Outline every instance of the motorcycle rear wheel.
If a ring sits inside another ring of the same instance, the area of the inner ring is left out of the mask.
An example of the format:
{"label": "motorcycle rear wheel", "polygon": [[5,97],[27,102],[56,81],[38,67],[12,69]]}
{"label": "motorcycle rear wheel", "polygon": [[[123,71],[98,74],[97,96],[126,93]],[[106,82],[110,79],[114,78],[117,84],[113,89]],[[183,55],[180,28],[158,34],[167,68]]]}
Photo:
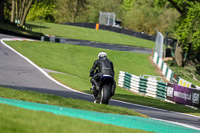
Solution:
{"label": "motorcycle rear wheel", "polygon": [[110,99],[111,93],[110,95],[111,89],[110,91],[111,88],[107,85],[103,85],[102,90],[101,88],[101,93],[100,104],[108,104]]}

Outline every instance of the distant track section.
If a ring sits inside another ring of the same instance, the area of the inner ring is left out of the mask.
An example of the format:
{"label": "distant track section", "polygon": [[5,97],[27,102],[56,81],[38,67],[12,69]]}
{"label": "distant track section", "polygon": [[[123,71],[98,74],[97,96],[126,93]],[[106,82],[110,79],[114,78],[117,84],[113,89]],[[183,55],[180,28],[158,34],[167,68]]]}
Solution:
{"label": "distant track section", "polygon": [[68,39],[52,36],[44,36],[42,40],[47,41],[61,43],[71,44],[83,46],[87,46],[91,47],[107,49],[121,51],[133,52],[140,53],[148,54],[152,54],[152,49],[148,48],[138,47],[125,45],[117,44],[113,44],[97,42],[90,41],[84,40],[72,39]]}

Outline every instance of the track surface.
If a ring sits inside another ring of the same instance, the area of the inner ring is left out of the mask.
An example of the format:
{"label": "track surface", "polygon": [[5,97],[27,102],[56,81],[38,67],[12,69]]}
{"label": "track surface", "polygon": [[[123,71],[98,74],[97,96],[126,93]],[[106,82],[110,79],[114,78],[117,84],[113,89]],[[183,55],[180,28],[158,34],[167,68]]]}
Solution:
{"label": "track surface", "polygon": [[[1,43],[0,46],[0,86],[10,87],[10,88],[26,90],[37,91],[42,93],[46,93],[53,94],[65,97],[70,97],[72,98],[84,100],[92,102],[94,98],[90,95],[77,92],[59,85],[54,82],[48,78],[39,70],[27,61],[17,54],[5,46]],[[165,120],[167,121],[180,123],[189,126],[200,129],[200,117],[191,116],[175,112],[162,110],[129,103],[119,101],[115,100],[111,100],[110,103],[112,105],[129,108],[149,116],[153,118]],[[0,34],[0,39],[5,38],[13,38],[13,36],[4,35]]]}
{"label": "track surface", "polygon": [[144,48],[140,47],[129,46],[117,44],[110,44],[106,43],[94,42],[84,40],[70,39],[65,39],[66,43],[69,44],[73,44],[83,46],[88,46],[97,48],[110,49],[120,51],[125,51],[132,52],[141,53],[148,54],[152,54],[152,49],[148,48]]}

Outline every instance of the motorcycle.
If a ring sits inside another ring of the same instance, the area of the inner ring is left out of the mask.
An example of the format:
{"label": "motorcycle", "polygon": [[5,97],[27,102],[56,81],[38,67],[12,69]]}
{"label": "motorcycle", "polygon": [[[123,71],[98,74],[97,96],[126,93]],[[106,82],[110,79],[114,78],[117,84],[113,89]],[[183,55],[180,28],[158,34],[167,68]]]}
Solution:
{"label": "motorcycle", "polygon": [[[99,88],[100,89],[96,91],[97,95],[96,97],[94,96],[95,98],[94,103],[104,104],[108,104],[110,99],[112,95],[111,96],[112,92],[111,94],[113,82],[113,77],[109,75],[102,75],[104,76],[100,76]],[[94,87],[93,85],[92,87]]]}

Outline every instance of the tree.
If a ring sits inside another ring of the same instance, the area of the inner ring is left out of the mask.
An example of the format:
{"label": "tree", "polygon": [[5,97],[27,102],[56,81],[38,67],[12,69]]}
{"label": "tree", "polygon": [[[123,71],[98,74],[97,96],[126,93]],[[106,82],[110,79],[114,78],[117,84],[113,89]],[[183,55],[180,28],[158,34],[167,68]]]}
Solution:
{"label": "tree", "polygon": [[134,1],[135,0],[123,0],[122,8],[127,11],[128,11],[133,7]]}
{"label": "tree", "polygon": [[26,20],[37,21],[51,22],[55,22],[54,14],[53,14],[55,6],[56,0],[35,0],[34,4],[32,4],[31,9],[30,9],[28,14]]}
{"label": "tree", "polygon": [[0,22],[4,22],[5,21],[4,10],[4,0],[0,0]]}
{"label": "tree", "polygon": [[169,8],[170,6],[169,2],[166,0],[161,0],[161,2],[160,2],[157,0],[134,0],[134,3],[128,4],[123,3],[122,5],[132,5],[132,6],[130,9],[125,11],[123,13],[122,25],[124,28],[128,28],[128,29],[140,32],[144,32],[148,34],[154,35],[156,34],[156,30],[158,30],[163,33],[164,33],[171,30],[172,24],[174,24],[174,21],[178,18],[179,14],[175,9]]}
{"label": "tree", "polygon": [[17,0],[12,0],[12,6],[11,10],[12,8],[11,13],[11,17],[10,21],[13,22],[14,22],[15,11],[16,1]]}
{"label": "tree", "polygon": [[12,5],[11,18],[11,22],[14,22],[15,19],[19,20],[20,24],[19,22],[19,26],[23,26],[25,23],[26,18],[31,6],[34,1],[35,0],[12,0]]}
{"label": "tree", "polygon": [[[177,48],[180,49],[180,48],[183,50],[177,50],[180,51],[174,54],[176,54],[175,59],[179,66],[183,66],[184,64],[185,63],[189,61],[195,62],[195,64],[199,64],[200,60],[199,56],[200,52],[200,8],[200,1],[198,0],[181,0],[183,1],[177,0],[168,0],[177,10],[181,15],[179,19],[178,24],[176,27],[176,32],[178,37],[178,41]],[[185,56],[186,54],[187,56],[186,60],[183,60]]]}
{"label": "tree", "polygon": [[87,11],[87,4],[90,3],[86,1],[88,0],[77,0],[75,6],[74,20],[75,23],[76,21],[77,20],[79,15],[82,15],[85,11],[86,9]]}

